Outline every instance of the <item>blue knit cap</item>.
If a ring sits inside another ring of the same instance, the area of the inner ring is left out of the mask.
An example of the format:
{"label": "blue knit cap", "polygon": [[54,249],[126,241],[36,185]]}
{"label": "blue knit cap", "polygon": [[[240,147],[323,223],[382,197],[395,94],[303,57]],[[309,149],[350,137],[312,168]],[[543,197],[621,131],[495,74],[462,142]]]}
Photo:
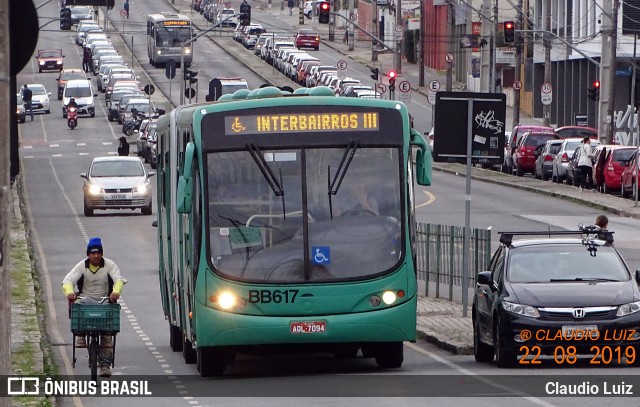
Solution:
{"label": "blue knit cap", "polygon": [[101,239],[98,237],[91,237],[89,241],[87,247],[87,255],[92,252],[97,252],[101,254],[103,254],[103,248]]}

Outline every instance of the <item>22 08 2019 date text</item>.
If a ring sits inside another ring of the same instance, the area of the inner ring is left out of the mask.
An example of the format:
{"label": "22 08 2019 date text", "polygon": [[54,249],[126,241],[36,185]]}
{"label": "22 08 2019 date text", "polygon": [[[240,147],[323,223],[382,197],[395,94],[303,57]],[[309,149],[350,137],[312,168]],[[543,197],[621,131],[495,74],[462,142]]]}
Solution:
{"label": "22 08 2019 date text", "polygon": [[[589,354],[580,353],[581,356],[590,356],[589,364],[594,365],[608,365],[621,364],[632,365],[636,363],[636,350],[634,346],[594,346],[589,347]],[[578,350],[574,345],[568,346],[556,346],[553,350],[553,363],[560,365],[572,365],[578,362]],[[522,365],[537,365],[542,363],[540,357],[542,354],[542,348],[536,345],[530,346],[525,345],[518,348],[522,358],[517,362]]]}

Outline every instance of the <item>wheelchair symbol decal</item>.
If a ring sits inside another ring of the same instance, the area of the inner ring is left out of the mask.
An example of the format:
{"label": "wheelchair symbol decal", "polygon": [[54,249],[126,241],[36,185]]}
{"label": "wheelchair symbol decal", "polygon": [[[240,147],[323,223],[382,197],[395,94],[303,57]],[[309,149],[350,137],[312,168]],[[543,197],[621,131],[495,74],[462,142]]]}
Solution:
{"label": "wheelchair symbol decal", "polygon": [[313,264],[330,264],[330,246],[313,246],[312,249],[312,258],[311,260]]}
{"label": "wheelchair symbol decal", "polygon": [[246,130],[245,126],[240,122],[238,117],[236,117],[234,122],[231,127],[232,127],[232,130],[237,133],[238,132]]}

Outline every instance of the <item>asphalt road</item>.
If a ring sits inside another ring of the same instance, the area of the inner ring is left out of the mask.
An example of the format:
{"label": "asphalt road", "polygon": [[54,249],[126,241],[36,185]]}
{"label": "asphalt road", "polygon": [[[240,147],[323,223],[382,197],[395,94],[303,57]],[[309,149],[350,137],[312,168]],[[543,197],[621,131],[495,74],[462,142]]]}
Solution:
{"label": "asphalt road", "polygon": [[[82,215],[82,180],[78,174],[86,172],[92,157],[115,153],[121,126],[107,121],[102,95],[96,98],[96,118],[80,118],[78,129],[70,131],[61,116],[61,104],[55,97],[55,73],[38,73],[33,62],[19,74],[18,83],[43,83],[53,93],[51,115],[38,115],[35,121],[20,125],[21,162],[34,249],[46,292],[48,331],[62,375],[88,373],[84,355],[79,355],[75,369],[70,368],[71,349],[66,300],[60,291],[62,278],[75,263],[84,257],[85,244],[89,237],[98,235],[103,239],[106,257],[116,260],[128,280],[123,297],[122,330],[118,337],[114,374],[169,378],[166,387],[177,394],[171,398],[112,399],[108,398],[66,398],[59,401],[61,406],[104,406],[112,404],[150,406],[276,405],[285,406],[332,404],[337,405],[422,405],[426,402],[415,389],[434,387],[433,380],[443,375],[457,375],[453,387],[476,382],[479,377],[503,373],[492,365],[475,363],[472,356],[455,356],[424,343],[405,346],[405,365],[398,371],[378,371],[372,359],[338,360],[328,355],[257,357],[241,357],[223,379],[200,379],[194,365],[185,365],[181,354],[171,352],[168,342],[168,325],[162,314],[157,282],[157,254],[156,231],[151,225],[154,216],[142,216],[139,211],[98,211],[96,217],[86,218]],[[600,211],[556,199],[506,187],[473,182],[472,226],[502,228],[560,227],[569,222],[590,222]],[[419,191],[425,196],[417,210],[420,222],[462,225],[464,201],[464,179],[450,174],[436,173],[432,187]],[[522,395],[490,399],[497,393],[505,392],[497,379],[463,394],[474,396],[436,399],[439,404],[453,406],[487,404],[498,405],[598,405],[605,399],[544,399]],[[249,70],[217,50],[214,45],[201,40],[196,48],[203,58],[197,56],[194,64],[203,79],[226,71],[247,78],[254,87],[261,83]],[[81,54],[69,33],[51,29],[41,31],[38,48],[64,48],[66,67],[80,67]],[[363,378],[377,379],[380,375],[394,379],[372,382],[395,398],[367,398],[360,394],[350,397],[335,395],[354,387]],[[546,365],[541,368],[508,371],[508,375],[523,376],[556,374],[570,376],[576,375],[576,369]],[[131,24],[138,24],[142,15],[166,9],[162,4],[151,0],[139,0],[131,5]],[[134,40],[135,54],[161,89],[170,85],[162,82],[164,70],[151,68],[146,62],[146,49],[140,52],[137,35]],[[579,374],[629,374],[630,369],[579,366]],[[57,15],[57,7],[52,3],[41,7],[40,16]],[[631,399],[615,398],[606,401],[613,406],[638,404]],[[637,268],[640,264],[634,256],[638,246],[633,243],[627,250]],[[216,389],[222,394],[231,389],[236,397],[218,399]],[[278,389],[280,397],[265,397],[268,388]],[[307,389],[314,398],[294,393],[295,389]],[[252,14],[261,17],[260,10],[254,9]],[[407,376],[406,382],[397,378]]]}

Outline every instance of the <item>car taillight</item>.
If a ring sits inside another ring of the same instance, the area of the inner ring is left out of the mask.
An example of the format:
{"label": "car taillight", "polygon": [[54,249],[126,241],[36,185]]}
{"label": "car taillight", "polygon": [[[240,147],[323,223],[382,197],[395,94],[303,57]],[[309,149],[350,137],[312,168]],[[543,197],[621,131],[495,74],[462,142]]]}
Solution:
{"label": "car taillight", "polygon": [[561,156],[561,161],[564,162],[568,162],[569,160],[567,153],[563,153],[562,158]]}
{"label": "car taillight", "polygon": [[607,171],[613,171],[615,170],[614,166],[610,164],[607,168]]}
{"label": "car taillight", "polygon": [[552,161],[553,159],[553,158],[550,154],[547,154],[546,156],[545,154],[544,161]]}

